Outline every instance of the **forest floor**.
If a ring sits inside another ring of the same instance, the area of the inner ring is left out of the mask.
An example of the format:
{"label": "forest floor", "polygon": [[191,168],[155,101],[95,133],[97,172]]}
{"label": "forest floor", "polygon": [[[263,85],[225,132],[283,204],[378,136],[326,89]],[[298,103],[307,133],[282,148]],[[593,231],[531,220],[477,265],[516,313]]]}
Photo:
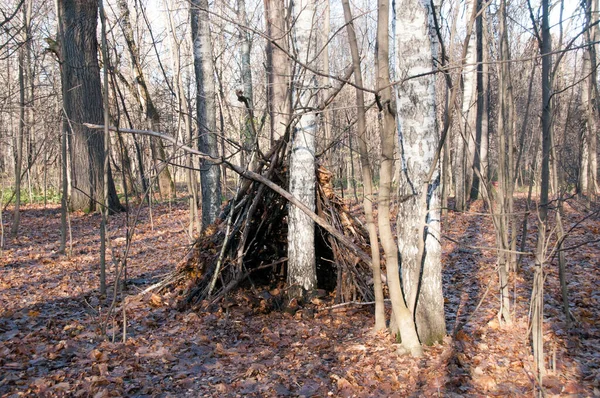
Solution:
{"label": "forest floor", "polygon": [[[30,205],[23,209],[19,239],[7,239],[0,257],[0,397],[27,396],[191,396],[306,396],[404,397],[409,396],[532,396],[535,384],[527,321],[532,280],[532,258],[526,258],[518,275],[509,275],[515,322],[509,326],[498,324],[497,313],[499,304],[494,252],[483,248],[494,246],[493,228],[480,203],[474,203],[469,213],[450,212],[443,222],[443,250],[445,306],[448,336],[442,344],[425,348],[424,357],[416,359],[399,355],[389,333],[372,333],[373,307],[368,305],[323,309],[333,303],[327,302],[313,312],[300,311],[294,315],[279,311],[261,313],[248,302],[252,289],[239,289],[229,303],[216,312],[182,312],[175,309],[177,292],[140,294],[143,289],[158,281],[185,257],[189,248],[186,205],[182,201],[141,209],[128,261],[130,281],[125,308],[127,340],[122,344],[122,308],[120,302],[115,309],[117,316],[105,321],[112,296],[113,267],[109,267],[109,298],[98,295],[99,216],[76,213],[71,216],[72,254],[68,257],[58,254],[60,217],[59,208]],[[578,322],[568,329],[562,311],[556,259],[552,258],[546,267],[544,336],[548,373],[543,385],[547,396],[600,396],[600,243],[589,243],[567,252],[570,307]],[[599,238],[600,218],[597,212],[589,217],[580,203],[566,206],[566,230],[573,228],[565,246],[573,246]],[[110,218],[110,234],[115,252],[121,252],[125,244],[124,213]],[[531,215],[527,244],[530,251],[535,239],[535,218]],[[518,207],[522,210],[525,201],[520,197]],[[9,217],[5,211],[5,229]]]}

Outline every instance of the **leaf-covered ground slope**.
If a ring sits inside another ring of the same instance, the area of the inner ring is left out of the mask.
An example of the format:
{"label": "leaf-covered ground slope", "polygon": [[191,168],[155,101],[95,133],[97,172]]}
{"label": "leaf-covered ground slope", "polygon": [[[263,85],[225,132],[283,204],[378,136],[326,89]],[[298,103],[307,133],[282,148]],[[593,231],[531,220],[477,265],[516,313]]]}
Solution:
{"label": "leaf-covered ground slope", "polygon": [[[265,312],[255,291],[241,289],[215,312],[180,312],[175,309],[178,292],[138,294],[175,267],[188,251],[187,210],[183,204],[166,204],[141,210],[130,256],[128,274],[133,283],[129,285],[125,308],[128,341],[122,343],[123,310],[119,301],[112,318],[106,321],[110,300],[98,296],[99,220],[97,215],[72,214],[72,257],[58,255],[60,209],[29,206],[23,210],[21,236],[16,240],[8,239],[0,258],[0,396],[216,396],[359,396],[530,396],[535,384],[529,345],[527,319],[531,280],[531,259],[526,259],[518,277],[511,275],[511,292],[517,313],[512,326],[499,325],[496,316],[498,301],[494,253],[482,248],[494,246],[493,229],[486,215],[450,213],[444,221],[444,233],[453,239],[444,240],[444,281],[448,334],[444,344],[428,348],[420,359],[399,356],[388,333],[371,334],[372,306],[349,306],[326,310],[332,303],[322,299],[293,315],[280,311]],[[555,258],[547,268],[545,299],[545,345],[550,373],[543,383],[548,396],[600,396],[600,306],[599,243],[590,243],[567,252],[569,291],[572,311],[578,322],[568,330],[561,309],[561,297]],[[565,245],[572,246],[597,239],[600,228],[599,216],[592,216],[577,225]],[[110,233],[115,254],[121,253],[125,245],[124,213],[111,218]],[[586,212],[576,206],[566,208],[566,229],[576,225]],[[535,238],[535,219],[531,216],[528,243],[531,248]],[[109,289],[111,293],[114,269],[109,267]],[[476,205],[472,212],[484,211]]]}

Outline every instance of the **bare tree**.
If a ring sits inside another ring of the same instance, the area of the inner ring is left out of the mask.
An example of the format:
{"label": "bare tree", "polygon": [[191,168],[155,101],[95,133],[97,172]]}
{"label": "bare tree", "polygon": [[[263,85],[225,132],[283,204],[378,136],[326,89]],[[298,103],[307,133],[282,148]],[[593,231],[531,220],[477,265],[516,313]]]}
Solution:
{"label": "bare tree", "polygon": [[[383,125],[381,129],[381,151],[380,184],[378,196],[378,220],[381,242],[386,258],[387,279],[395,324],[401,337],[403,347],[414,356],[422,356],[422,351],[412,314],[407,305],[402,292],[398,267],[398,248],[392,234],[390,219],[390,201],[392,182],[395,141],[395,111],[392,101],[392,90],[390,86],[389,55],[389,1],[381,0],[378,5],[377,42],[376,50],[378,99],[383,116]],[[413,9],[416,5],[409,5],[409,10]],[[408,10],[399,9],[404,13]]]}
{"label": "bare tree", "polygon": [[[425,76],[411,79],[397,86],[399,136],[403,168],[399,183],[399,199],[397,228],[403,289],[409,308],[415,316],[418,334],[421,342],[428,345],[441,341],[446,334],[442,288],[440,229],[440,180],[437,150],[439,140],[436,117],[435,100],[435,76],[426,72]],[[437,38],[433,29],[431,4],[412,0],[402,0],[397,3],[397,25],[399,30],[396,36],[398,55],[397,66],[400,76],[410,76],[433,70],[433,61],[437,54]],[[430,176],[432,168],[435,172]]]}
{"label": "bare tree", "polygon": [[355,82],[356,86],[357,133],[362,172],[364,190],[363,203],[371,250],[374,291],[375,297],[375,330],[380,330],[385,329],[386,324],[384,302],[384,296],[382,287],[379,245],[376,227],[373,214],[373,203],[374,199],[373,190],[373,176],[368,154],[366,131],[366,114],[364,100],[364,93],[362,89],[363,83],[361,63],[359,52],[358,42],[356,36],[352,14],[350,7],[349,0],[342,1],[353,64]]}
{"label": "bare tree", "polygon": [[[103,108],[98,58],[98,45],[96,36],[98,12],[98,0],[59,0],[60,25],[65,39],[60,43],[62,67],[62,88],[64,108],[72,134],[69,137],[72,192],[70,198],[71,207],[75,209],[93,210],[97,208],[97,204],[102,203],[103,189],[103,160],[104,146],[102,134],[84,127],[83,123],[103,123]],[[121,209],[111,172],[109,171],[109,207],[113,212]]]}
{"label": "bare tree", "polygon": [[[191,18],[194,62],[194,66],[196,78],[196,92],[198,127],[198,150],[218,158],[218,137],[216,129],[216,94],[214,64],[212,52],[212,44],[208,14],[208,0],[192,0],[190,11]],[[203,229],[215,221],[218,215],[221,204],[221,183],[219,166],[202,160],[201,165],[202,222]]]}
{"label": "bare tree", "polygon": [[[298,120],[291,138],[291,145],[289,181],[289,192],[296,197],[312,211],[315,207],[315,142],[318,123],[316,115],[315,102],[315,95],[317,91],[317,78],[313,72],[305,68],[298,68],[294,76],[295,101]],[[290,297],[299,297],[304,292],[315,289],[317,285],[316,265],[314,241],[314,222],[303,212],[295,206],[290,206],[288,218],[288,280]],[[293,27],[295,52],[299,60],[306,65],[315,67],[317,51],[314,25],[315,19],[315,0],[301,0],[293,5],[295,23]]]}

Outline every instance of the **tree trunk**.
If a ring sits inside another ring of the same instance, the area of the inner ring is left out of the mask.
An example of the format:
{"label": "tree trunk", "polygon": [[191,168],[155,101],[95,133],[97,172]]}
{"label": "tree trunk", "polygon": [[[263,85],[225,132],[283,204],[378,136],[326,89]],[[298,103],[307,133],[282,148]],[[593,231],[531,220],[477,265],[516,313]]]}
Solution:
{"label": "tree trunk", "polygon": [[542,71],[541,81],[542,89],[542,147],[541,180],[539,211],[539,219],[534,277],[532,292],[531,314],[533,355],[539,382],[541,385],[545,370],[543,340],[544,279],[543,270],[546,253],[545,249],[548,206],[549,176],[549,164],[551,141],[551,120],[552,116],[551,101],[551,89],[550,74],[552,59],[550,54],[552,50],[549,21],[549,0],[542,0],[542,35],[541,39]]}
{"label": "tree trunk", "polygon": [[598,18],[596,14],[598,9],[597,0],[586,0],[584,4],[585,8],[586,23],[589,27],[586,32],[585,36],[587,43],[583,56],[583,76],[589,77],[583,82],[582,101],[586,118],[586,127],[583,132],[581,153],[580,160],[579,186],[580,192],[588,195],[592,201],[598,190],[597,181],[597,140],[598,112],[599,108],[597,103],[598,99],[596,42],[599,38],[597,25],[593,25]]}
{"label": "tree trunk", "polygon": [[[470,37],[467,43],[466,61],[468,65],[463,70],[462,116],[460,121],[462,126],[463,134],[457,141],[455,153],[455,166],[456,172],[454,177],[455,185],[455,204],[456,210],[461,211],[466,209],[467,196],[469,193],[469,177],[472,173],[471,167],[472,163],[470,150],[472,149],[470,145],[471,138],[475,133],[475,126],[473,122],[473,117],[476,113],[473,103],[476,91],[476,82],[477,68],[475,65],[477,59],[476,42],[473,37]],[[476,17],[477,9],[474,5],[476,0],[467,0],[465,7],[465,14],[472,20]]]}
{"label": "tree trunk", "polygon": [[[508,281],[508,272],[511,264],[510,243],[509,235],[512,225],[512,188],[513,184],[512,173],[512,159],[510,155],[512,151],[511,141],[513,122],[512,85],[511,81],[510,66],[509,62],[504,62],[498,67],[499,93],[498,142],[498,173],[499,187],[496,195],[497,209],[492,209],[496,235],[496,241],[499,248],[498,255],[498,270],[500,290],[500,319],[511,324],[510,303]],[[506,1],[502,0],[499,15],[500,23],[499,42],[501,60],[506,61],[510,59],[508,44]]]}
{"label": "tree trunk", "polygon": [[[72,208],[90,211],[97,209],[97,203],[102,203],[103,191],[103,161],[104,145],[102,133],[86,128],[82,123],[103,123],[103,107],[98,59],[98,46],[96,34],[98,13],[98,0],[59,0],[60,22],[64,40],[60,43],[62,64],[62,87],[64,107],[71,132],[69,141],[72,191],[70,203]],[[112,211],[121,210],[112,175],[109,169],[109,206]]]}
{"label": "tree trunk", "polygon": [[383,126],[381,130],[381,147],[380,186],[378,198],[378,220],[381,242],[385,254],[388,284],[394,319],[395,324],[401,337],[403,347],[414,356],[422,356],[422,349],[417,335],[413,316],[406,304],[401,288],[398,267],[398,247],[393,237],[390,221],[390,198],[391,194],[395,141],[395,109],[393,109],[391,87],[389,87],[390,78],[389,61],[389,0],[380,0],[378,4],[377,39],[376,49],[377,87],[379,95],[379,101],[383,115]]}
{"label": "tree trunk", "polygon": [[[243,155],[249,153],[254,149],[256,141],[255,132],[253,126],[252,114],[254,109],[253,100],[252,72],[251,65],[251,43],[250,36],[245,27],[248,26],[248,20],[246,12],[246,7],[245,0],[237,0],[238,14],[238,18],[243,26],[239,26],[240,50],[241,67],[242,89],[243,96],[245,99],[245,105],[247,109],[252,111],[244,111],[244,120],[242,132],[242,141],[244,148]],[[242,164],[246,164],[249,159],[243,159]]]}
{"label": "tree trunk", "polygon": [[20,220],[21,188],[21,171],[23,160],[23,140],[25,135],[26,105],[26,82],[28,81],[26,71],[30,70],[29,65],[25,64],[26,60],[30,61],[30,57],[25,54],[30,51],[30,30],[31,8],[31,2],[27,2],[29,3],[22,9],[23,13],[24,44],[18,50],[18,65],[19,97],[19,123],[15,143],[15,204],[11,228],[11,237],[17,238]]}
{"label": "tree trunk", "polygon": [[[295,96],[300,115],[291,140],[291,147],[289,181],[289,192],[296,197],[310,209],[315,210],[315,135],[317,131],[317,119],[314,109],[314,100],[316,92],[317,82],[316,76],[310,71],[303,69],[299,69],[294,77]],[[290,289],[289,293],[290,297],[299,297],[303,291],[309,291],[317,287],[317,282],[314,243],[314,222],[303,212],[295,206],[290,206],[288,221],[288,282]],[[296,52],[299,60],[304,63],[314,66],[316,54],[316,36],[313,27],[315,20],[315,0],[300,0],[293,9],[295,19],[294,32]]]}
{"label": "tree trunk", "polygon": [[[482,0],[476,0],[478,14],[476,20],[476,56],[477,62],[476,71],[476,89],[475,130],[475,135],[472,141],[473,144],[469,154],[472,160],[472,170],[470,171],[471,179],[469,194],[471,200],[477,200],[479,197],[480,174],[485,178],[485,174],[482,174],[482,140],[484,136],[484,129],[487,129],[488,122],[486,104],[487,90],[487,74],[484,74],[484,65],[483,65],[484,51],[488,51],[484,43],[483,21],[485,13],[481,12],[482,8]],[[487,156],[487,145],[485,155]]]}
{"label": "tree trunk", "polygon": [[[198,131],[199,136],[198,145],[199,150],[214,157],[218,157],[218,137],[216,127],[216,92],[214,66],[208,12],[208,0],[192,0],[190,12],[191,18],[195,75],[196,75]],[[221,204],[221,186],[219,166],[203,160],[201,164],[202,225],[203,229],[214,222],[218,216]]]}
{"label": "tree trunk", "polygon": [[[133,95],[138,101],[139,105],[143,110],[150,129],[154,131],[161,131],[160,120],[160,115],[152,100],[145,78],[141,63],[139,50],[135,41],[133,31],[130,20],[130,15],[127,0],[119,0],[118,4],[121,15],[121,28],[123,32],[131,60],[131,65],[135,80],[135,87],[138,91]],[[166,156],[163,144],[160,140],[151,139],[151,151],[159,181],[159,190],[162,195],[171,196],[175,195],[175,186],[166,162]]]}
{"label": "tree trunk", "polygon": [[265,9],[267,30],[267,34],[270,40],[267,43],[267,76],[268,82],[267,89],[268,109],[271,122],[271,134],[270,132],[271,145],[285,135],[291,113],[291,105],[289,85],[289,77],[291,74],[291,67],[289,59],[283,50],[288,50],[288,44],[286,7],[284,0],[265,0]]}
{"label": "tree trunk", "polygon": [[[371,250],[373,279],[375,300],[375,331],[385,329],[386,324],[384,302],[384,296],[382,286],[380,260],[380,253],[376,227],[373,216],[373,181],[372,172],[368,155],[366,131],[366,115],[364,101],[364,91],[357,87],[356,92],[357,126],[358,144],[362,169],[362,173],[364,190],[363,201],[365,216]],[[347,32],[350,46],[354,71],[355,84],[359,87],[363,87],[363,82],[360,58],[355,30],[349,0],[342,0]]]}
{"label": "tree trunk", "polygon": [[[435,74],[430,74],[397,86],[398,98],[399,140],[404,168],[399,183],[399,200],[397,228],[403,287],[410,308],[414,313],[420,342],[430,345],[441,341],[446,334],[442,288],[440,232],[440,185],[439,164],[433,164],[439,140],[437,128],[435,104]],[[397,24],[399,31],[396,37],[399,76],[410,76],[433,70],[433,61],[437,55],[437,38],[430,35],[431,5],[424,6],[413,0],[398,1]],[[435,169],[432,180],[427,181],[431,167]]]}

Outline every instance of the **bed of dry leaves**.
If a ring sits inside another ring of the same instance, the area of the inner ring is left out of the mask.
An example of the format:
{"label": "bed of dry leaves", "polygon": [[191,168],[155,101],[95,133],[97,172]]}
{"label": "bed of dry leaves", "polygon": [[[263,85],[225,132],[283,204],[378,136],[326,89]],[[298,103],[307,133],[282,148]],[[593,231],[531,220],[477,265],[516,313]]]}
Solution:
{"label": "bed of dry leaves", "polygon": [[[448,336],[442,345],[426,348],[424,358],[417,359],[399,356],[389,334],[370,332],[373,321],[371,306],[348,306],[326,311],[327,301],[291,315],[277,310],[265,314],[256,303],[256,290],[240,290],[216,312],[181,312],[176,310],[177,291],[143,295],[138,293],[170,271],[186,254],[190,243],[185,231],[188,213],[183,202],[142,208],[129,259],[129,284],[125,308],[127,339],[122,343],[123,311],[119,300],[114,318],[105,319],[111,299],[98,296],[99,220],[98,215],[72,214],[72,256],[58,255],[60,215],[57,207],[28,206],[23,211],[20,238],[7,240],[0,258],[0,397],[25,396],[261,396],[386,396],[531,396],[535,383],[528,337],[527,315],[531,283],[531,259],[526,259],[520,274],[510,276],[516,314],[513,326],[500,325],[496,318],[498,300],[494,253],[481,248],[495,245],[490,222],[476,203],[469,214],[450,213],[444,221],[444,233],[460,244],[444,239],[444,280]],[[555,259],[546,269],[545,343],[549,373],[543,384],[548,396],[600,396],[600,302],[599,243],[590,243],[567,253],[571,309],[578,322],[568,330],[562,314]],[[598,238],[600,219],[596,214],[577,224],[587,212],[575,202],[573,207],[567,206],[566,229],[576,225],[567,245],[573,245]],[[124,213],[111,218],[110,233],[117,254],[125,247]],[[532,216],[529,240],[530,247],[535,237],[535,221]]]}

